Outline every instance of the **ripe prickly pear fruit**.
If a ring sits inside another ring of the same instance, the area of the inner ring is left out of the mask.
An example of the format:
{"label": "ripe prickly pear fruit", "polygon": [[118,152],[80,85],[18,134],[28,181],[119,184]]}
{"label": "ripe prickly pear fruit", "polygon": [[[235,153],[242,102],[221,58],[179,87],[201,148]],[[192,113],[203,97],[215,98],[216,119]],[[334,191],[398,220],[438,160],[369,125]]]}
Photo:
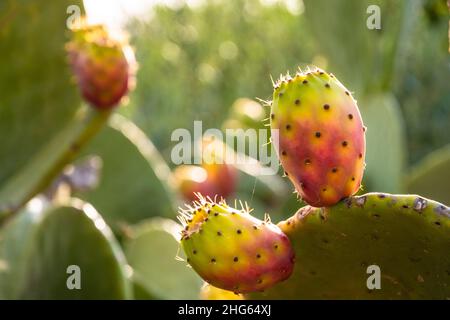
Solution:
{"label": "ripe prickly pear fruit", "polygon": [[240,210],[230,207],[223,201],[216,203],[210,199],[206,199],[199,195],[199,199],[186,209],[180,210],[180,219],[186,228],[182,231],[181,244],[189,263],[196,272],[207,282],[216,287],[238,293],[261,291],[272,286],[277,283],[286,279],[291,275],[294,265],[294,252],[287,236],[275,225],[268,220],[262,221],[250,215],[250,210],[244,207]]}
{"label": "ripe prickly pear fruit", "polygon": [[82,95],[93,107],[100,109],[109,109],[117,105],[134,84],[134,75],[136,67],[136,63],[134,59],[134,54],[130,47],[125,45],[120,42],[113,39],[108,33],[104,27],[98,25],[94,26],[84,26],[73,30],[73,37],[66,47],[68,54],[70,64]]}
{"label": "ripe prickly pear fruit", "polygon": [[207,283],[205,283],[202,287],[200,293],[200,298],[203,300],[243,300],[244,296],[241,294],[234,293],[230,291],[217,288]]}
{"label": "ripe prickly pear fruit", "polygon": [[288,75],[282,78],[275,84],[271,109],[271,127],[273,140],[282,165],[286,174],[294,185],[297,192],[305,202],[315,207],[332,206],[343,198],[350,196],[357,192],[360,186],[365,165],[365,128],[355,100],[350,93],[333,75],[318,69],[314,71],[296,73],[294,77]]}
{"label": "ripe prickly pear fruit", "polygon": [[236,191],[237,177],[238,173],[236,168],[227,164],[204,164],[203,166],[185,165],[178,166],[174,171],[174,176],[179,190],[187,201],[193,201],[197,199],[195,193],[199,193],[205,196],[213,198],[217,196],[225,199],[232,195]]}

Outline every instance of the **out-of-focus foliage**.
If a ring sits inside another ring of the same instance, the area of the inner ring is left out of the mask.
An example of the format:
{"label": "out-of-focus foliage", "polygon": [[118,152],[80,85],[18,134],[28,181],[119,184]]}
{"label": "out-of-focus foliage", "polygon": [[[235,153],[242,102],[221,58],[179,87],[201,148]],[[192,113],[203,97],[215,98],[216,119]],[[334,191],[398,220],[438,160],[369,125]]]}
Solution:
{"label": "out-of-focus foliage", "polygon": [[78,92],[71,78],[66,61],[65,44],[67,40],[66,12],[68,5],[78,5],[81,11],[81,1],[58,1],[48,6],[46,1],[1,1],[0,6],[0,53],[2,68],[0,115],[0,216],[16,211],[36,194],[46,187],[65,165],[74,158],[79,150],[103,124],[109,115],[107,112],[98,113],[83,109]]}
{"label": "out-of-focus foliage", "polygon": [[[137,122],[161,150],[165,156],[169,155],[171,131],[180,127],[192,129],[193,120],[203,120],[203,128],[220,127],[225,118],[225,128],[230,124],[230,106],[241,96],[271,99],[272,90],[269,77],[313,63],[334,73],[353,91],[363,110],[363,103],[371,103],[367,96],[392,89],[399,102],[393,112],[403,118],[407,134],[403,151],[396,151],[406,164],[412,164],[438,146],[448,143],[450,138],[443,133],[450,120],[450,80],[447,47],[447,16],[442,7],[446,1],[362,1],[356,0],[322,1],[300,1],[294,13],[280,1],[268,6],[257,0],[243,1],[219,1],[207,2],[195,10],[186,5],[175,9],[158,6],[149,22],[133,22],[130,27],[140,63],[137,88],[130,107],[121,111]],[[366,11],[369,5],[379,5],[381,16],[381,30],[369,30],[366,25],[367,19],[373,12]],[[367,119],[371,124],[369,130],[378,131],[380,126],[389,122],[380,111],[379,120]],[[400,183],[390,186],[390,191],[401,192]],[[380,129],[379,138],[381,143],[386,140]]]}
{"label": "out-of-focus foliage", "polygon": [[104,128],[83,151],[81,157],[89,155],[99,156],[103,164],[99,174],[99,184],[92,190],[76,193],[80,197],[93,204],[103,214],[105,219],[112,228],[116,229],[120,224],[136,223],[143,219],[155,216],[163,216],[175,218],[178,206],[181,202],[174,189],[170,170],[150,140],[134,124],[119,116],[113,116],[109,126]]}
{"label": "out-of-focus foliage", "polygon": [[130,264],[133,268],[133,277],[139,298],[143,299],[147,299],[151,297],[157,299],[198,299],[200,290],[202,283],[201,279],[192,269],[187,267],[185,261],[180,261],[177,257],[185,260],[184,253],[180,250],[178,241],[181,226],[171,220],[155,218],[151,220],[145,221],[134,227],[129,231],[124,245],[127,258]]}
{"label": "out-of-focus foliage", "polygon": [[293,15],[282,5],[262,6],[258,0],[210,1],[196,10],[184,5],[177,10],[161,7],[156,9],[152,20],[147,23],[135,24],[130,28],[137,51],[137,57],[140,66],[136,91],[132,97],[132,107],[124,111],[150,135],[158,148],[165,149],[171,145],[170,137],[173,130],[181,127],[191,129],[194,120],[202,120],[204,130],[208,128],[219,128],[234,100],[242,96],[270,99],[272,90],[270,75],[277,78],[280,73],[296,69],[299,64],[304,64],[313,60],[311,42],[304,30],[304,21],[297,15]]}
{"label": "out-of-focus foliage", "polygon": [[381,190],[393,193],[403,191],[403,173],[406,167],[405,160],[406,151],[404,125],[397,101],[392,94],[387,93],[369,96],[367,100],[363,100],[360,107],[364,123],[367,127],[366,134],[366,144],[367,148],[366,155],[366,168],[364,176],[363,185],[364,189],[371,190]]}
{"label": "out-of-focus foliage", "polygon": [[[3,231],[3,239],[0,246],[0,260],[5,265],[0,274],[0,296],[6,298],[21,299],[124,299],[131,298],[132,291],[125,272],[125,258],[111,231],[102,218],[93,207],[88,204],[77,201],[73,202],[74,206],[65,206],[44,209],[39,199],[34,199],[29,208],[19,213]],[[78,282],[83,290],[69,290],[70,284],[76,284],[76,277],[69,278],[78,271]],[[77,271],[68,268],[74,265]]]}
{"label": "out-of-focus foliage", "polygon": [[407,191],[416,194],[421,194],[427,197],[432,197],[438,201],[445,203],[450,203],[450,191],[448,186],[450,179],[450,145],[448,145],[431,153],[409,171],[406,178],[407,182]]}

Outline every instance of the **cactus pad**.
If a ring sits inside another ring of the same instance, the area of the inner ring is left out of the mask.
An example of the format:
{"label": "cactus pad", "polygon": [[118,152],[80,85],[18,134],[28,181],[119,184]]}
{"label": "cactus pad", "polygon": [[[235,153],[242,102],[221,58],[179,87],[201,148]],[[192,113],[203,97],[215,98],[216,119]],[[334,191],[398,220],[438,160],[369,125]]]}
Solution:
{"label": "cactus pad", "polygon": [[[261,294],[253,294],[251,298],[278,299],[450,299],[450,208],[442,204],[414,195],[394,195],[378,193],[370,193],[362,196],[349,198],[330,208],[315,208],[308,206],[302,208],[291,218],[278,224],[289,237],[296,251],[297,262],[293,274],[289,280],[279,284]],[[377,265],[380,269],[381,289],[368,289],[367,282],[372,273],[367,272],[370,265]]]}

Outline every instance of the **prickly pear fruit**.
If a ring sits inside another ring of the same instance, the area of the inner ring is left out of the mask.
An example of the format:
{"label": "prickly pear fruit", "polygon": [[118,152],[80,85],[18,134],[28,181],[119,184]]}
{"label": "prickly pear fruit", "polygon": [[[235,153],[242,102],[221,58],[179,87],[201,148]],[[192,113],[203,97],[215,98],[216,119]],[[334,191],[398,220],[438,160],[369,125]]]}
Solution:
{"label": "prickly pear fruit", "polygon": [[134,54],[130,47],[125,45],[111,37],[105,28],[99,25],[93,26],[81,26],[73,30],[73,37],[66,47],[68,54],[70,64],[82,95],[93,107],[100,109],[109,109],[116,106],[134,84],[134,73],[136,68],[136,64],[134,58]]}
{"label": "prickly pear fruit", "polygon": [[182,165],[176,168],[174,172],[174,175],[178,188],[186,200],[193,201],[197,199],[195,193],[200,193],[204,195],[213,198],[217,196],[225,199],[232,195],[236,191],[237,177],[238,173],[236,168],[227,164],[205,164],[202,166],[186,165]]}
{"label": "prickly pear fruit", "polygon": [[199,199],[185,209],[180,210],[179,220],[186,226],[182,232],[181,243],[189,263],[196,272],[207,282],[216,287],[240,293],[259,291],[266,289],[281,281],[286,279],[291,275],[294,264],[294,252],[287,236],[275,225],[271,223],[269,219],[262,221],[250,215],[250,210],[243,206],[241,210],[230,207],[223,201],[216,203],[210,199],[206,199],[199,195]]}
{"label": "prickly pear fruit", "polygon": [[315,207],[330,206],[358,191],[362,178],[365,165],[365,128],[355,100],[350,93],[333,75],[318,69],[314,71],[300,72],[293,77],[288,75],[283,77],[275,84],[271,109],[271,126],[273,141],[282,165],[286,174],[294,185],[297,192],[305,202]]}
{"label": "prickly pear fruit", "polygon": [[242,294],[233,293],[233,292],[226,290],[220,289],[211,285],[207,283],[205,283],[202,287],[200,293],[200,298],[203,300],[243,300],[244,298]]}

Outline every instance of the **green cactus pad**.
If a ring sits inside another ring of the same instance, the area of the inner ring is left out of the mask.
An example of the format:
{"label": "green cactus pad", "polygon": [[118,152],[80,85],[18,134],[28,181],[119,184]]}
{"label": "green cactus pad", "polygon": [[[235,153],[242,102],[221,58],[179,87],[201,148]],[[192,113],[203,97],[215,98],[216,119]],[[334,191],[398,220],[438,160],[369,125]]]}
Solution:
{"label": "green cactus pad", "polygon": [[181,226],[173,221],[168,219],[158,218],[153,218],[140,224],[131,228],[125,243],[125,252],[128,260],[133,270],[133,279],[136,298],[141,299],[198,299],[200,291],[203,281],[192,269],[187,267],[185,262],[176,260],[177,256],[183,258],[184,255],[178,242],[179,234],[181,230]]}
{"label": "green cactus pad", "polygon": [[406,143],[405,130],[402,115],[396,98],[390,93],[366,96],[360,103],[362,116],[367,127],[366,136],[367,140],[366,167],[363,183],[366,192],[370,191],[381,190],[392,193],[403,192],[403,173],[405,169],[405,163],[407,151],[405,147]]}
{"label": "green cactus pad", "polygon": [[0,20],[2,24],[0,34],[0,59],[6,68],[2,68],[3,76],[7,81],[0,81],[1,104],[0,109],[0,183],[0,219],[17,211],[30,199],[49,185],[62,168],[73,159],[80,149],[102,126],[108,117],[109,112],[96,112],[84,109],[75,83],[71,79],[65,47],[69,32],[66,23],[70,16],[67,12],[69,7],[78,8],[82,14],[84,9],[81,0],[73,0],[54,1],[51,6],[45,0],[1,1],[0,6]]}
{"label": "green cactus pad", "polygon": [[[263,293],[249,295],[253,298],[264,299],[450,299],[450,211],[449,207],[416,195],[394,195],[378,193],[370,193],[365,195],[349,198],[330,208],[315,208],[308,206],[302,208],[291,218],[278,224],[289,237],[296,250],[296,265],[292,277]],[[381,273],[381,289],[368,289],[367,282],[372,273],[367,274],[367,268],[372,265],[379,266]]]}
{"label": "green cactus pad", "polygon": [[[124,256],[110,229],[92,206],[79,200],[72,200],[70,205],[45,209],[41,212],[34,209],[39,206],[39,200],[33,199],[34,203],[30,208],[14,217],[5,228],[4,236],[0,242],[0,260],[3,260],[6,267],[0,274],[0,296],[9,299],[128,299],[132,298],[131,286],[127,278],[125,267],[126,263]],[[70,290],[67,284],[74,283],[68,278],[75,273],[68,266],[79,266],[81,289],[74,289]],[[10,292],[1,292],[10,289]]]}
{"label": "green cactus pad", "polygon": [[79,192],[77,196],[93,204],[103,215],[108,224],[116,231],[120,223],[135,223],[143,219],[155,216],[166,216],[175,218],[176,209],[179,201],[171,183],[171,172],[164,160],[148,138],[137,126],[119,115],[112,115],[109,127],[105,127],[89,144],[83,152],[81,156],[96,155],[101,158],[103,165],[100,175],[99,185],[93,191]]}
{"label": "green cactus pad", "polygon": [[450,144],[435,151],[430,154],[418,164],[410,170],[410,172],[407,178],[407,191],[413,193],[418,193],[445,203],[450,203],[450,190],[448,186],[450,179]]}

